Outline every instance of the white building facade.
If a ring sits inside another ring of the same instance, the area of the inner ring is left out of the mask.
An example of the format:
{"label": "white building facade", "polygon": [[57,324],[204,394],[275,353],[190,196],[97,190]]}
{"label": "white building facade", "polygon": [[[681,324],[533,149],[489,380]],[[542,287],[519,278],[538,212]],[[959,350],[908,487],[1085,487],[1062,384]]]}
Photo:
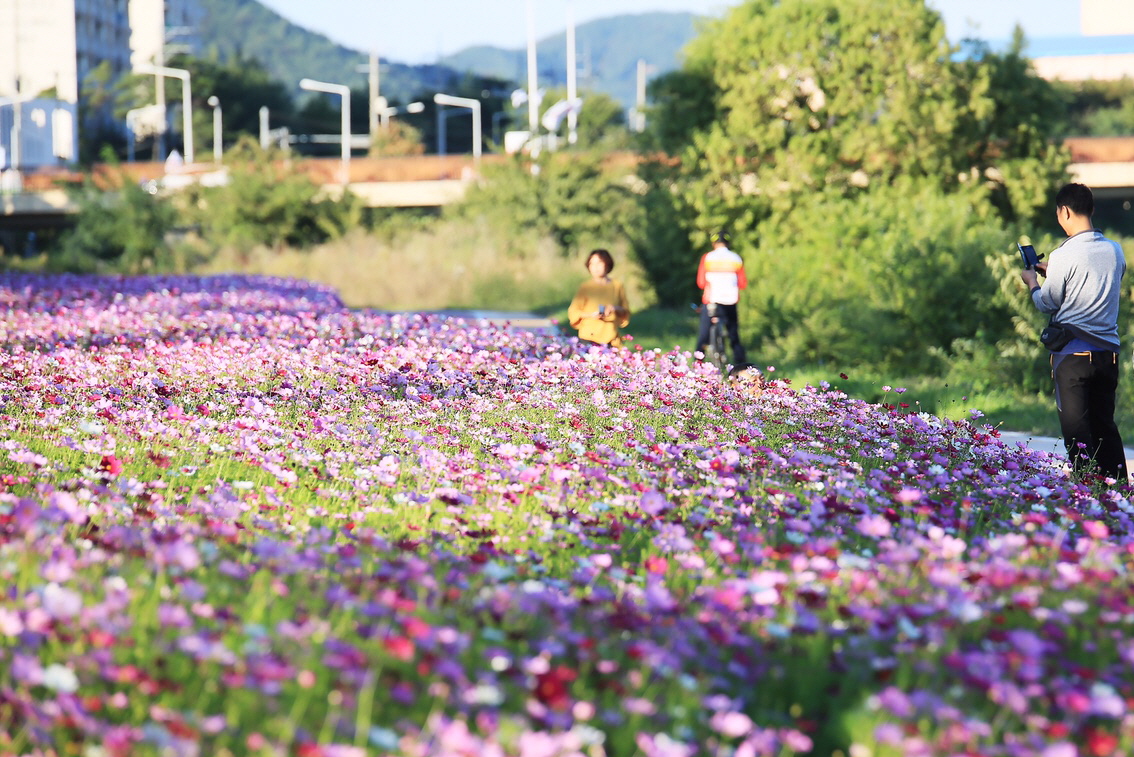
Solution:
{"label": "white building facade", "polygon": [[129,9],[131,60],[134,66],[141,64],[163,65],[170,56],[176,54],[197,54],[201,48],[199,32],[204,15],[204,11],[198,0],[129,0]]}
{"label": "white building facade", "polygon": [[0,0],[0,149],[3,153],[0,168],[29,169],[72,162],[77,158],[78,128],[77,116],[86,79],[97,67],[104,66],[109,83],[130,70],[127,0]]}
{"label": "white building facade", "polygon": [[1134,0],[1080,0],[1080,36],[1061,39],[1036,41],[1036,50],[1031,53],[1036,71],[1042,78],[1068,81],[1097,80],[1119,80],[1123,78],[1134,78]]}
{"label": "white building facade", "polygon": [[[141,63],[163,65],[169,55],[180,52],[194,54],[200,50],[199,29],[204,12],[198,0],[0,0],[0,169],[30,170],[75,162],[78,156],[79,114],[88,87],[97,85],[90,75],[98,69],[98,81],[111,85]],[[112,114],[85,111],[84,119],[108,121]]]}

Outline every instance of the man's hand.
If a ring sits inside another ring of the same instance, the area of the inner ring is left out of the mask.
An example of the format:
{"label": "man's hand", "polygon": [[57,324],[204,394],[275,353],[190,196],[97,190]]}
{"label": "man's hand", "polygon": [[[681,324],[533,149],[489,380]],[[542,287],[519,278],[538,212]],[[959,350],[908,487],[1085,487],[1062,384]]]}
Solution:
{"label": "man's hand", "polygon": [[1038,275],[1036,270],[1030,269],[1024,269],[1020,271],[1021,279],[1029,291],[1039,285],[1038,282]]}

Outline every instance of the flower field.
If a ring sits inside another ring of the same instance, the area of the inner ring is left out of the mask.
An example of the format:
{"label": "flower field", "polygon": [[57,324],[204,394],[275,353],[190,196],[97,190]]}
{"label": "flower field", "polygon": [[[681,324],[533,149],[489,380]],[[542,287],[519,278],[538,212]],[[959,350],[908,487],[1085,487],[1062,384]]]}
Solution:
{"label": "flower field", "polygon": [[685,352],[587,350],[557,336],[416,315],[350,311],[331,290],[299,281],[257,277],[84,278],[7,274],[0,284],[0,755],[517,756],[1083,757],[1134,754],[1134,526],[1129,491],[1074,483],[1061,458],[1003,444],[991,428],[916,413],[895,389],[891,405],[866,405],[830,387],[800,387],[781,380],[728,385]]}

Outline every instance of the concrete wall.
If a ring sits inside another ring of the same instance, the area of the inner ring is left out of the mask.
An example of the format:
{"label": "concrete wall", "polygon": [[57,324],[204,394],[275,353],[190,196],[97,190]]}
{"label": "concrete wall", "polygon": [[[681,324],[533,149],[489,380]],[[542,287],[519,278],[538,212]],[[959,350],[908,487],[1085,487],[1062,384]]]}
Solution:
{"label": "concrete wall", "polygon": [[1081,33],[1090,36],[1122,35],[1134,34],[1134,4],[1129,0],[1080,0],[1080,19]]}

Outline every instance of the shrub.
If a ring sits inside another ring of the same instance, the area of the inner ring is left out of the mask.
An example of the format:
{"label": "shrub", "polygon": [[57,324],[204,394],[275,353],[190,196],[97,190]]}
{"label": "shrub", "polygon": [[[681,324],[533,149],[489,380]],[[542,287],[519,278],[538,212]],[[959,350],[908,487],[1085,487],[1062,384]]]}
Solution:
{"label": "shrub", "polygon": [[563,254],[572,254],[587,246],[608,246],[628,233],[629,221],[637,211],[637,201],[626,181],[626,172],[605,166],[601,155],[580,151],[568,151],[560,153],[545,154],[533,162],[524,157],[485,169],[483,182],[469,192],[463,202],[447,211],[447,215],[487,223],[494,229],[510,235],[532,231],[552,237]]}
{"label": "shrub", "polygon": [[955,341],[977,337],[993,345],[1013,332],[1012,310],[1000,290],[998,275],[986,259],[992,250],[1001,250],[1008,261],[1014,238],[971,195],[944,196],[927,184],[904,181],[863,194],[855,200],[818,196],[786,215],[777,215],[759,227],[759,234],[735,236],[736,249],[745,257],[750,286],[742,302],[742,324],[766,356],[791,362],[873,366],[902,372],[937,371]]}
{"label": "shrub", "polygon": [[98,189],[88,182],[77,194],[79,208],[74,227],[61,236],[57,246],[47,258],[47,269],[58,272],[117,272],[124,273],[167,272],[173,269],[172,249],[166,238],[176,225],[177,214],[170,201],[149,193],[126,177],[121,177],[118,188],[112,191]]}
{"label": "shrub", "polygon": [[319,186],[307,177],[289,172],[288,162],[275,151],[264,151],[253,141],[245,138],[226,154],[227,184],[215,187],[196,187],[188,190],[189,211],[198,223],[205,239],[215,247],[230,247],[246,252],[260,244],[279,250],[285,246],[304,248],[342,236],[349,229],[361,223],[362,205],[349,192],[338,198],[328,197]]}

